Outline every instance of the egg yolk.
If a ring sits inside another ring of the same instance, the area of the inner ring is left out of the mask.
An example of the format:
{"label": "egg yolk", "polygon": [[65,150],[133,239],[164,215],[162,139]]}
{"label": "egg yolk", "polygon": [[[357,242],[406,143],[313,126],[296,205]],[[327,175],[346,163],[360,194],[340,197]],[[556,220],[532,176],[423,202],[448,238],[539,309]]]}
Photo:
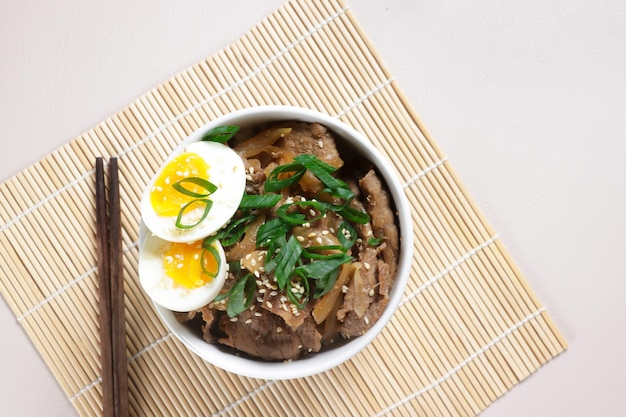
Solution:
{"label": "egg yolk", "polygon": [[[195,198],[180,192],[173,188],[173,184],[187,177],[199,177],[208,180],[209,165],[198,154],[191,152],[185,152],[172,159],[164,168],[161,173],[156,179],[150,194],[150,202],[156,214],[160,216],[177,216],[183,206]],[[186,183],[185,188],[192,192],[199,193],[206,191],[198,185],[187,185]]]}
{"label": "egg yolk", "polygon": [[[214,255],[208,250],[203,250],[201,241],[193,243],[172,243],[163,256],[163,267],[167,275],[176,283],[181,286],[191,289],[200,287],[212,281],[213,278],[205,272],[206,271],[213,276],[217,275],[219,267],[218,261]],[[204,270],[202,267],[204,263]]]}

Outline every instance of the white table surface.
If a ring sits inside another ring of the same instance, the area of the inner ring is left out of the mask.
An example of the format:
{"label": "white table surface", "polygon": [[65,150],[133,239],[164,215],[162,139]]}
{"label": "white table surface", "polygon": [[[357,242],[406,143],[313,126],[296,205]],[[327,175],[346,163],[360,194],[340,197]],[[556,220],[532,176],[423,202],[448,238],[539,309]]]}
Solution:
{"label": "white table surface", "polygon": [[[626,249],[626,2],[620,0],[544,0],[518,1],[472,0],[404,1],[346,0],[411,103],[445,153],[567,339],[571,347],[489,407],[482,416],[626,416],[626,339],[622,328],[626,317],[626,279],[623,266]],[[179,1],[0,0],[0,182],[122,109],[143,93],[205,57],[226,46],[279,6],[283,0]],[[72,417],[78,415],[0,296],[0,416]]]}

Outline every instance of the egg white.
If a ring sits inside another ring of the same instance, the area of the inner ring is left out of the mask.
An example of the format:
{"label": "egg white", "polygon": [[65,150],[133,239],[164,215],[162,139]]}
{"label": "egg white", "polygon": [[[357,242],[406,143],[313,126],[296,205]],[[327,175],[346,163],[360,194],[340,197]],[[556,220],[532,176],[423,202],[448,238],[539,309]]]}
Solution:
{"label": "egg white", "polygon": [[143,221],[151,233],[165,240],[173,242],[186,242],[199,240],[214,233],[224,226],[235,213],[244,193],[246,180],[243,160],[228,146],[220,143],[203,141],[191,143],[181,152],[193,152],[200,156],[209,166],[209,181],[219,188],[208,197],[212,202],[212,206],[206,218],[198,225],[189,229],[180,229],[175,226],[176,216],[160,216],[154,210],[150,201],[150,193],[157,179],[166,166],[176,155],[171,156],[164,165],[151,180],[142,197],[140,208]]}
{"label": "egg white", "polygon": [[217,276],[203,286],[192,289],[185,288],[175,283],[166,273],[163,267],[163,256],[172,243],[147,234],[140,251],[138,271],[141,285],[150,298],[156,303],[171,311],[186,312],[196,310],[210,303],[217,295],[223,287],[227,273],[227,264],[224,251],[219,241],[215,241],[213,245],[220,257],[220,264]]}

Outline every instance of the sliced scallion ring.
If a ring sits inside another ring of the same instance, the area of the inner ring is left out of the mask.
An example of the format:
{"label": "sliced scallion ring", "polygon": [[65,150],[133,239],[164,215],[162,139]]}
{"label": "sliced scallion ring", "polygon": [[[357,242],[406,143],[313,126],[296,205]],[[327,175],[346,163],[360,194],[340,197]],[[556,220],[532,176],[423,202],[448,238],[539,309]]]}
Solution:
{"label": "sliced scallion ring", "polygon": [[[201,198],[206,197],[215,192],[218,188],[216,185],[205,179],[198,177],[186,177],[172,184],[172,187],[177,191],[188,196],[196,198]],[[201,187],[206,191],[202,193],[198,193],[188,189],[183,186],[184,183],[188,183],[196,185]]]}
{"label": "sliced scallion ring", "polygon": [[[207,216],[210,210],[212,205],[212,201],[208,199],[204,198],[198,198],[200,199],[195,199],[185,204],[181,209],[177,217],[175,224],[177,228],[182,229],[190,229],[196,226],[202,222]],[[190,209],[190,207],[195,204],[204,204],[204,210],[199,220],[192,224],[186,224],[182,223],[184,214]]]}
{"label": "sliced scallion ring", "polygon": [[[203,273],[207,275],[212,278],[215,278],[218,274],[221,267],[221,259],[217,250],[212,244],[208,246],[203,248],[200,258],[201,269]],[[215,260],[217,264],[217,270],[213,273],[206,269],[206,264],[205,260],[206,256],[212,256]]]}

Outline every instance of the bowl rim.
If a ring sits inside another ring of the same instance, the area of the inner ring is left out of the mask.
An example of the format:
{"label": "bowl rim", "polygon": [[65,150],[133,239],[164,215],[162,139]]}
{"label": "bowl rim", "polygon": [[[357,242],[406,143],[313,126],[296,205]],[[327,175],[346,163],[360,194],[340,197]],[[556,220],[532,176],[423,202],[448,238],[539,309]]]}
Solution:
{"label": "bowl rim", "polygon": [[[370,160],[384,180],[394,202],[399,223],[400,237],[400,248],[396,276],[390,291],[388,303],[379,319],[365,334],[351,339],[338,347],[315,353],[293,361],[269,362],[244,357],[206,342],[186,325],[178,322],[172,312],[153,302],[153,304],[161,319],[175,336],[190,350],[204,360],[226,371],[247,377],[275,380],[295,379],[320,373],[335,367],[350,359],[372,342],[388,323],[399,306],[409,278],[413,253],[413,227],[408,200],[401,182],[389,160],[362,134],[337,118],[318,111],[300,107],[281,105],[270,105],[246,108],[225,114],[198,128],[178,145],[170,154],[164,164],[188,144],[199,140],[205,132],[213,127],[230,124],[248,126],[264,122],[291,120],[310,122],[317,122],[325,126],[337,136]],[[139,242],[140,252],[148,229],[140,219]]]}

